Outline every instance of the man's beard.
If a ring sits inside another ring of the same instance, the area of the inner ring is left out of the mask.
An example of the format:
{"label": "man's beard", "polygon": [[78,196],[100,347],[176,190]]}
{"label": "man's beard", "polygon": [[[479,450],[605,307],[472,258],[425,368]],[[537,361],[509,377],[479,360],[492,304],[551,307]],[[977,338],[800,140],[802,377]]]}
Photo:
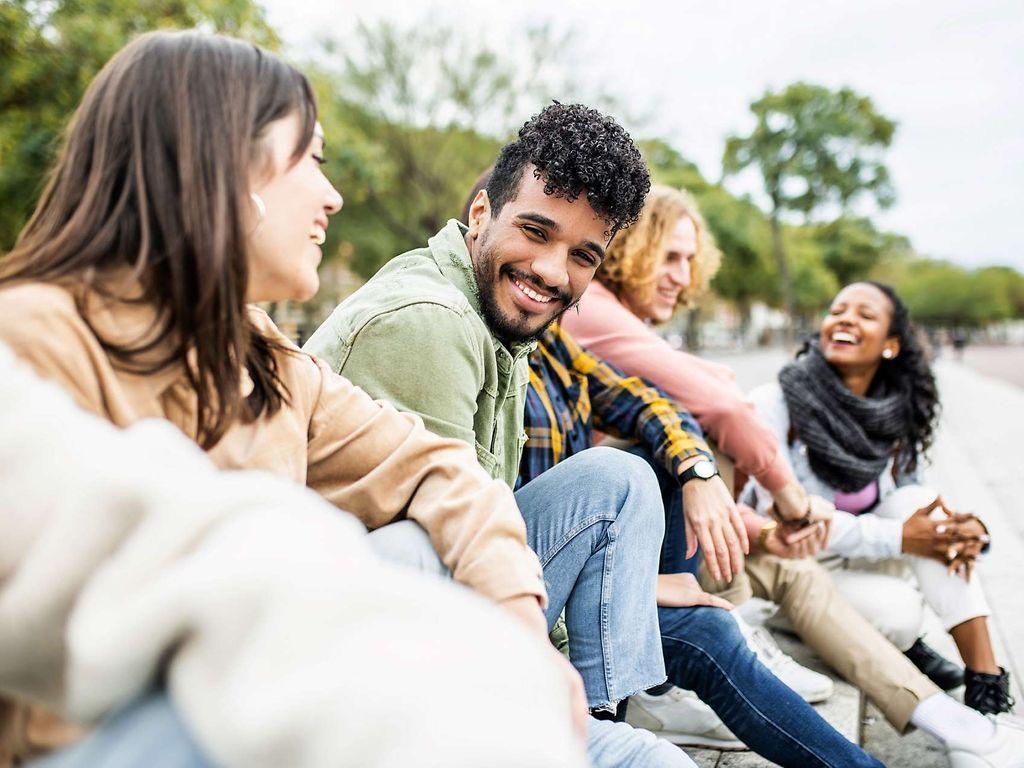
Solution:
{"label": "man's beard", "polygon": [[487,247],[486,234],[479,243],[480,253],[478,258],[473,261],[473,266],[483,318],[493,335],[507,344],[526,343],[538,340],[550,324],[556,321],[573,303],[570,296],[563,291],[558,291],[552,302],[559,304],[563,307],[547,321],[534,330],[529,330],[528,323],[536,318],[520,309],[513,310],[519,317],[511,318],[504,314],[498,305],[497,296],[498,285],[507,276],[515,277],[519,281],[548,293],[553,289],[542,285],[533,277],[505,265],[495,270],[497,255],[492,248]]}

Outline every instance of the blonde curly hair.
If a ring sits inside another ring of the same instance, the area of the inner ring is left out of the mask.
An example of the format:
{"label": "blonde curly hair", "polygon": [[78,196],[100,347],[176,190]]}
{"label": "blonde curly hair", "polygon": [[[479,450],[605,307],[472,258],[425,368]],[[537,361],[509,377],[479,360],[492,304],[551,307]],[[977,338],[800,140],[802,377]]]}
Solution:
{"label": "blonde curly hair", "polygon": [[711,280],[719,269],[721,254],[693,196],[687,191],[662,185],[653,185],[647,197],[639,221],[618,234],[610,246],[596,278],[618,297],[639,292],[644,295],[654,290],[659,268],[665,256],[668,237],[680,219],[687,217],[693,222],[697,235],[697,251],[691,266],[691,285],[680,293],[678,307],[692,307],[698,297],[707,292]]}

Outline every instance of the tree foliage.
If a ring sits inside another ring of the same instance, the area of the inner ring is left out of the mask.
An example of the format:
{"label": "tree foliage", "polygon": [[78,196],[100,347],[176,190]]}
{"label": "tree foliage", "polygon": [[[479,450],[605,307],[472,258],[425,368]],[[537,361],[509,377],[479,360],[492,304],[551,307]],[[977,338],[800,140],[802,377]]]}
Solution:
{"label": "tree foliage", "polygon": [[1024,317],[1024,276],[1009,267],[989,267],[971,270],[946,261],[913,257],[886,263],[876,270],[874,276],[893,285],[905,300],[915,321],[921,325],[947,327],[979,328],[997,322]]}
{"label": "tree foliage", "polygon": [[752,167],[759,172],[769,201],[774,253],[783,285],[784,304],[789,315],[797,311],[794,280],[790,276],[782,230],[782,218],[787,211],[802,214],[806,222],[819,209],[833,204],[845,215],[860,196],[871,196],[880,207],[890,205],[894,197],[887,170],[881,159],[881,152],[891,144],[897,124],[876,111],[870,99],[847,88],[832,90],[822,86],[797,82],[778,92],[768,92],[750,105],[757,124],[749,135],[728,137],[723,156],[723,171],[727,176]]}
{"label": "tree foliage", "polygon": [[326,245],[328,254],[339,253],[359,276],[369,277],[392,256],[425,243],[448,219],[459,215],[464,201],[478,176],[494,161],[501,146],[525,120],[555,98],[571,102],[581,91],[559,66],[561,54],[569,49],[569,39],[543,26],[524,31],[526,44],[512,58],[483,39],[442,24],[402,25],[383,21],[373,24],[360,24],[351,40],[327,43],[314,77],[330,149],[328,172],[337,180],[346,199],[345,219]]}
{"label": "tree foliage", "polygon": [[824,205],[834,203],[845,213],[861,195],[871,195],[882,208],[895,200],[888,173],[880,154],[891,144],[897,124],[877,112],[871,100],[847,88],[832,90],[822,86],[798,82],[777,93],[770,91],[750,105],[757,122],[754,129],[747,137],[734,136],[727,139],[723,162],[726,173],[734,173],[752,165],[759,171],[773,210],[795,211],[808,216]]}
{"label": "tree foliage", "polygon": [[266,22],[260,5],[250,0],[40,0],[2,0],[0,6],[0,201],[0,253],[9,249],[34,206],[57,147],[60,134],[95,74],[117,50],[143,31],[194,28],[230,34],[272,48],[278,45],[278,37]]}
{"label": "tree foliage", "polygon": [[809,226],[819,247],[823,264],[835,277],[839,285],[844,285],[867,276],[883,258],[893,258],[910,250],[910,242],[903,236],[881,231],[866,217],[842,216],[833,221]]}
{"label": "tree foliage", "polygon": [[[458,26],[430,22],[362,25],[344,42],[327,42],[304,67],[317,91],[327,141],[328,175],[345,196],[344,211],[331,225],[324,255],[366,279],[395,254],[421,245],[450,218],[458,215],[471,185],[521,123],[551,100],[591,102],[634,128],[640,123],[611,94],[594,94],[572,78],[573,40],[542,26],[522,32],[524,45],[503,49]],[[838,286],[873,275],[887,280],[905,294],[915,316],[926,324],[975,326],[1024,315],[1024,276],[1004,266],[973,270],[919,257],[905,237],[878,229],[857,202],[866,198],[883,207],[893,202],[893,191],[882,157],[893,138],[895,123],[877,112],[870,99],[850,91],[798,82],[778,92],[768,92],[750,106],[756,125],[748,135],[729,138],[722,161],[726,176],[755,168],[771,206],[766,210],[710,180],[670,142],[653,136],[639,142],[655,181],[692,191],[725,257],[713,288],[745,317],[755,302],[785,307],[806,321],[825,306]],[[0,0],[0,253],[10,247],[34,205],[62,131],[89,82],[109,57],[138,33],[158,28],[195,28],[232,34],[274,49],[280,44],[256,0]]]}

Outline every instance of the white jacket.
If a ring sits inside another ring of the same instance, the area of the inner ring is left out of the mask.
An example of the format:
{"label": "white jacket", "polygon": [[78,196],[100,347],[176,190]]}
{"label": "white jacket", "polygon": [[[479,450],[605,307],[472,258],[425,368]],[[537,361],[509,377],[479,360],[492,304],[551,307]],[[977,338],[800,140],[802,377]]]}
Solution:
{"label": "white jacket", "polygon": [[[837,510],[834,516],[829,541],[822,554],[873,560],[899,557],[902,549],[902,521],[918,507],[908,508],[902,499],[912,499],[914,504],[922,497],[935,498],[935,492],[923,489],[921,493],[893,495],[897,488],[890,461],[878,478],[879,506],[876,510],[856,515]],[[798,438],[788,445],[790,418],[780,384],[773,382],[756,387],[749,395],[759,415],[774,433],[796,478],[810,494],[817,495],[831,501],[837,492],[818,478],[810,467],[805,446]],[[751,480],[742,496],[747,501],[753,501],[757,510],[763,512],[772,502],[771,496],[755,481]],[[919,485],[913,477],[908,485]],[[894,505],[900,508],[889,509]]]}
{"label": "white jacket", "polygon": [[91,722],[143,693],[165,667],[171,698],[197,741],[214,761],[229,766],[582,766],[585,758],[572,736],[566,691],[544,648],[504,612],[461,587],[386,567],[372,556],[361,525],[306,490],[255,472],[218,473],[202,452],[167,422],[143,422],[124,432],[77,410],[63,393],[33,376],[0,346],[0,691],[36,701],[78,721]]}

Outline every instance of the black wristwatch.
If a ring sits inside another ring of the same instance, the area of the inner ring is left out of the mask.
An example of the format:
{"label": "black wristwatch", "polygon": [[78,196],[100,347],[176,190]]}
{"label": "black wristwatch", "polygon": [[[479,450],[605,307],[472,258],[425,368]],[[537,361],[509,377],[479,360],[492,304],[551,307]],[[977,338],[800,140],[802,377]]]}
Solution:
{"label": "black wristwatch", "polygon": [[703,480],[707,480],[719,474],[719,471],[715,463],[706,459],[701,459],[692,466],[683,472],[679,477],[680,486],[684,485],[691,480],[698,478]]}

